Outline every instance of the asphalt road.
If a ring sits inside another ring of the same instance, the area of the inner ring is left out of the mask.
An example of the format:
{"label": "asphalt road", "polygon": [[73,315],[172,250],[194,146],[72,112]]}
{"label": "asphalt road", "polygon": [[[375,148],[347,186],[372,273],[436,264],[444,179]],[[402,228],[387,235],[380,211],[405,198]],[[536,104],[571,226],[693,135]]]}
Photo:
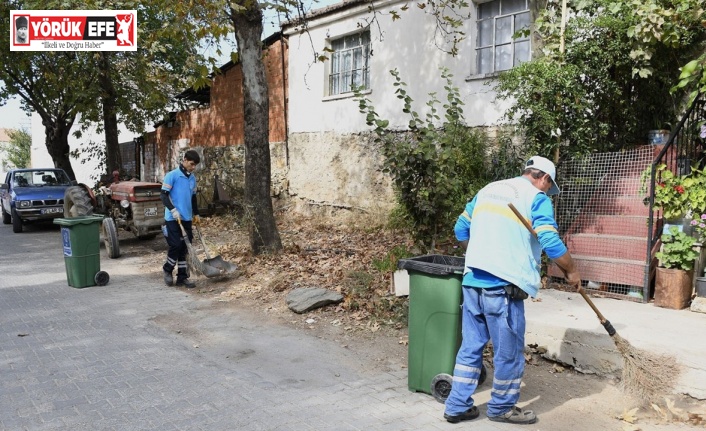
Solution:
{"label": "asphalt road", "polygon": [[[406,368],[385,373],[371,368],[348,348],[245,309],[223,305],[211,298],[163,285],[159,268],[148,269],[134,242],[125,241],[123,257],[109,261],[101,249],[101,265],[111,276],[109,285],[78,289],[67,286],[59,227],[51,225],[29,225],[22,234],[13,234],[10,225],[0,225],[0,430],[210,430],[363,430],[367,431],[473,429],[484,431],[517,429],[514,425],[497,424],[482,417],[467,425],[453,425],[442,420],[443,406],[427,395],[408,391]],[[593,398],[584,398],[587,388],[553,383],[565,377],[546,374],[541,380],[528,376],[530,390],[522,397],[539,407],[540,420],[531,430],[585,430],[622,429],[622,424],[609,414],[599,417],[588,412],[606,402],[602,384],[592,383]],[[488,398],[489,387],[477,399],[479,403]],[[642,430],[669,428],[644,426]]]}

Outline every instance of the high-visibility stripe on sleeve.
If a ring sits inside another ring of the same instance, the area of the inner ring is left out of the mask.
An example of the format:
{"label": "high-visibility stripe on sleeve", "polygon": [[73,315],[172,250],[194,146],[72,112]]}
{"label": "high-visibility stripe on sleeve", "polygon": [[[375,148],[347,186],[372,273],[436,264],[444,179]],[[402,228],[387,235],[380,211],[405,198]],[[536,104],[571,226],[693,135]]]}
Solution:
{"label": "high-visibility stripe on sleeve", "polygon": [[469,221],[473,220],[472,219],[471,217],[465,209],[461,215],[461,217],[463,217]]}
{"label": "high-visibility stripe on sleeve", "polygon": [[534,230],[538,233],[544,231],[556,232],[558,233],[557,229],[554,226],[550,225],[542,225],[544,226],[539,226],[534,228]]}

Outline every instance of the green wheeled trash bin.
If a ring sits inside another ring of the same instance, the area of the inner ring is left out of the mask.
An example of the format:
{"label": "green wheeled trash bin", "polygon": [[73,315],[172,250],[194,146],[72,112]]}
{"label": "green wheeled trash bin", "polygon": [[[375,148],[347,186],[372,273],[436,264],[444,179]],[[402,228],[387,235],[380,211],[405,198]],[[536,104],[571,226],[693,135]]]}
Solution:
{"label": "green wheeled trash bin", "polygon": [[[455,361],[462,340],[461,327],[462,277],[464,266],[464,258],[440,255],[426,255],[407,259],[403,259],[398,262],[398,269],[406,269],[409,275],[409,302],[408,325],[409,334],[408,353],[408,388],[412,391],[432,394],[437,401],[444,403],[450,392]],[[479,385],[486,379],[486,368],[483,365]]]}
{"label": "green wheeled trash bin", "polygon": [[100,243],[99,228],[104,216],[80,216],[72,218],[57,218],[53,222],[61,226],[63,249],[68,285],[77,288],[81,288],[98,285],[104,285],[108,283],[109,277],[106,272],[100,270]]}

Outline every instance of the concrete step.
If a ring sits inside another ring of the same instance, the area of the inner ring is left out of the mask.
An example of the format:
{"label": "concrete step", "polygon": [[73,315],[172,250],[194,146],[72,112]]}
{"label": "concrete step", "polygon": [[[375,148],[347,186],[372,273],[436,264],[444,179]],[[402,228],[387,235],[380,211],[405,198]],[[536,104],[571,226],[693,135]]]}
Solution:
{"label": "concrete step", "polygon": [[[572,257],[583,280],[604,283],[620,284],[630,286],[644,286],[645,267],[645,260],[610,258],[606,258],[593,256],[579,255],[572,253]],[[548,275],[555,277],[563,277],[563,272],[554,264],[550,264],[548,268]]]}
{"label": "concrete step", "polygon": [[644,237],[640,237],[617,235],[611,235],[588,233],[566,235],[564,241],[571,254],[601,257],[615,259],[640,260],[644,260],[646,255],[647,239]]}
{"label": "concrete step", "polygon": [[586,233],[610,235],[618,235],[640,237],[646,237],[648,232],[647,225],[647,217],[643,216],[619,215],[601,215],[581,214],[572,224],[569,234]]}
{"label": "concrete step", "polygon": [[645,205],[641,196],[635,195],[617,195],[613,196],[605,195],[597,195],[590,200],[582,211],[588,213],[602,215],[639,215],[647,217],[649,214],[648,206]]}
{"label": "concrete step", "polygon": [[641,182],[640,175],[636,176],[629,176],[609,178],[604,181],[603,193],[608,193],[612,195],[622,195],[639,196],[644,197],[644,194],[640,194]]}

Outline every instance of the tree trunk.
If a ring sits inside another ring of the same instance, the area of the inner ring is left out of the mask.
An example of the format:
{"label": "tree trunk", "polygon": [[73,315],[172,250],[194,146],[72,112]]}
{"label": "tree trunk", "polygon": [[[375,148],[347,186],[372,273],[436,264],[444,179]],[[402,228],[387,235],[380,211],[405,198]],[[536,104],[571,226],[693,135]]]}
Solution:
{"label": "tree trunk", "polygon": [[254,254],[273,252],[283,249],[275,221],[271,196],[271,171],[269,141],[269,110],[268,87],[263,59],[261,36],[263,28],[262,22],[263,18],[258,1],[248,0],[233,2],[246,10],[239,9],[236,13],[232,8],[230,17],[234,27],[243,74],[245,162],[245,203],[250,225],[250,245]]}
{"label": "tree trunk", "polygon": [[122,162],[118,139],[118,130],[116,110],[117,98],[117,94],[111,78],[110,69],[110,57],[111,53],[101,51],[99,65],[99,83],[102,90],[102,97],[103,115],[106,146],[106,172],[109,176],[115,169],[122,171]]}
{"label": "tree trunk", "polygon": [[45,144],[49,154],[52,158],[55,167],[63,169],[72,181],[76,179],[70,160],[70,148],[68,142],[68,136],[74,121],[75,115],[68,119],[61,118],[56,120],[46,117],[42,118],[45,129]]}

